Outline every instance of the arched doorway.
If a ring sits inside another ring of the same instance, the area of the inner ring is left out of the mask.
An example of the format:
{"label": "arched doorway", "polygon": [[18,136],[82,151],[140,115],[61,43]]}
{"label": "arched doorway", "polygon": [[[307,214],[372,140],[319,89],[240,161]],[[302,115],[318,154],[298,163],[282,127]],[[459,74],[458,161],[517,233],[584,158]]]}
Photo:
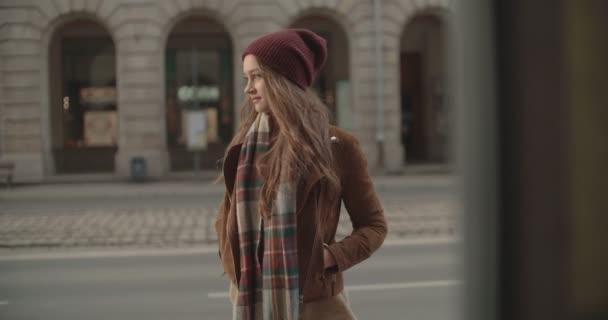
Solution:
{"label": "arched doorway", "polygon": [[56,31],[51,40],[49,54],[50,108],[52,152],[56,174],[114,172],[114,160],[118,142],[118,128],[116,78],[116,62],[114,42],[105,28],[95,21],[88,19],[78,19],[65,24]]}
{"label": "arched doorway", "polygon": [[166,76],[166,100],[167,142],[172,170],[177,171],[205,168],[214,168],[217,160],[222,157],[222,153],[232,137],[234,123],[232,91],[232,49],[230,36],[222,25],[206,17],[192,16],[181,21],[172,29],[167,41],[165,60]]}
{"label": "arched doorway", "polygon": [[329,108],[332,118],[332,122],[340,127],[349,129],[352,128],[351,90],[350,77],[350,60],[348,39],[346,33],[342,27],[332,19],[323,16],[310,14],[302,16],[291,24],[290,28],[299,28],[311,30],[326,39],[328,47],[328,55],[326,63],[314,82],[312,87],[323,100]]}
{"label": "arched doorway", "polygon": [[445,54],[445,34],[443,23],[438,15],[424,14],[414,17],[404,30],[401,45],[401,122],[402,132],[401,137],[405,152],[405,163],[414,163],[445,162],[447,157],[448,126],[447,122],[447,112],[445,108],[445,85],[446,81]]}

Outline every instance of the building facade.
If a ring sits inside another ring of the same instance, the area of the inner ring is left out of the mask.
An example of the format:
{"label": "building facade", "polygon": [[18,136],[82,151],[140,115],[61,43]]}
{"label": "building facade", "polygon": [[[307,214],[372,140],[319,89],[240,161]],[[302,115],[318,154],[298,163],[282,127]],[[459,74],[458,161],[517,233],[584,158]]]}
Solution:
{"label": "building facade", "polygon": [[399,170],[405,163],[446,162],[449,126],[445,101],[446,92],[445,37],[450,0],[382,0],[378,11],[374,0],[342,0],[324,1],[276,0],[255,1],[249,0],[0,0],[0,159],[15,162],[15,181],[41,181],[59,175],[102,173],[123,177],[129,177],[133,158],[145,159],[148,176],[163,178],[174,172],[215,166],[237,125],[243,86],[240,53],[249,42],[262,34],[290,27],[311,29],[327,39],[330,53],[325,67],[313,86],[331,110],[335,124],[351,131],[358,137],[372,167],[381,166],[388,170]]}

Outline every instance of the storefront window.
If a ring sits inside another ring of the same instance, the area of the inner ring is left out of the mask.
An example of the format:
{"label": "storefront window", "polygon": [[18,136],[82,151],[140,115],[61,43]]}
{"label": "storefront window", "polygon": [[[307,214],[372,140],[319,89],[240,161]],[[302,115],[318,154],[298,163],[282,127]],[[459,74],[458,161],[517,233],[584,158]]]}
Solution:
{"label": "storefront window", "polygon": [[221,32],[193,34],[190,30],[203,30],[204,28],[192,28],[198,23],[204,23],[195,18],[178,25],[169,39],[166,51],[166,104],[167,138],[172,170],[190,170],[194,168],[213,168],[217,160],[221,158],[225,147],[232,137],[233,116],[232,105],[232,72],[231,63],[232,55],[228,36]]}
{"label": "storefront window", "polygon": [[167,98],[168,120],[167,138],[169,146],[185,146],[188,140],[187,116],[193,112],[203,112],[206,120],[206,138],[207,144],[220,142],[218,123],[218,111],[221,100],[220,75],[219,69],[221,64],[220,52],[213,50],[201,50],[197,48],[189,49],[175,49],[167,51],[167,87],[169,88]]}
{"label": "storefront window", "polygon": [[332,123],[349,130],[352,126],[352,118],[351,120],[352,109],[350,95],[348,40],[341,26],[331,19],[325,17],[315,15],[302,17],[293,23],[291,27],[308,29],[318,34],[327,41],[328,51],[328,55],[326,63],[324,67],[317,76],[311,87],[318,94],[328,107],[331,117]]}
{"label": "storefront window", "polygon": [[400,66],[401,118],[401,140],[405,150],[404,163],[438,163],[447,162],[449,135],[448,113],[445,107],[445,72],[444,26],[440,17],[430,14],[425,14],[414,17],[405,27],[401,41]]}
{"label": "storefront window", "polygon": [[106,38],[69,38],[63,40],[62,47],[63,77],[64,95],[62,99],[63,105],[63,138],[64,146],[69,148],[84,147],[117,146],[117,107],[114,64],[115,65],[114,47],[112,41]]}
{"label": "storefront window", "polygon": [[96,22],[85,20],[77,20],[63,26],[55,34],[49,50],[49,81],[51,104],[50,120],[52,134],[51,138],[55,172],[60,174],[75,173],[114,172],[114,160],[118,142],[118,129],[115,46],[108,32]]}

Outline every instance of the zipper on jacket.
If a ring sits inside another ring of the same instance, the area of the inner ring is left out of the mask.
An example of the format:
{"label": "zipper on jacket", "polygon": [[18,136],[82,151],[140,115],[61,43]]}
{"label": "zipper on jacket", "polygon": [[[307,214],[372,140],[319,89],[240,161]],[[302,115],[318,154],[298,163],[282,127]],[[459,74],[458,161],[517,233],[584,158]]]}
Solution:
{"label": "zipper on jacket", "polygon": [[[335,289],[336,277],[336,273],[333,273],[332,271],[331,278],[331,292],[332,296],[335,296]],[[323,243],[324,250],[330,250],[325,248],[328,248],[329,246],[329,245],[325,243]],[[323,275],[322,279],[323,277],[324,283],[325,281],[325,268],[323,274]],[[330,251],[329,254],[333,255]],[[335,261],[335,256],[334,259]]]}
{"label": "zipper on jacket", "polygon": [[[300,304],[304,304],[304,292],[309,285],[308,281],[312,280],[317,281],[311,277],[313,261],[311,255],[311,259],[308,262],[308,270],[306,270],[306,275],[304,279],[304,286],[302,287],[302,291],[300,295]],[[317,239],[319,232],[318,228],[315,228],[315,233],[313,236],[313,240],[314,242],[312,248],[312,255],[316,254],[319,246],[319,242],[323,243],[323,239]],[[317,191],[316,198],[316,207],[319,208],[319,195]],[[321,272],[321,277],[325,285],[325,278],[324,273],[326,272]],[[321,268],[323,268],[323,252],[321,252]],[[311,187],[311,190],[313,190],[318,181],[315,181]],[[319,223],[320,217],[317,217],[317,223]],[[308,198],[308,195],[305,197]]]}
{"label": "zipper on jacket", "polygon": [[[303,295],[305,290],[308,285],[308,282],[310,278],[311,280],[312,266],[312,259],[308,262],[307,273],[304,280],[304,285],[302,289],[301,297],[302,303],[303,301]],[[313,251],[312,249],[313,255],[316,251],[317,247],[317,242],[319,241],[315,241],[315,242],[313,245]],[[315,237],[316,239],[316,235],[315,233]]]}
{"label": "zipper on jacket", "polygon": [[[332,272],[331,275],[331,290],[332,296],[334,296],[336,295],[335,288],[335,284],[337,281],[337,272]],[[323,243],[324,248],[330,248],[329,247],[329,245],[325,243]],[[329,252],[333,257],[335,261],[335,256],[333,256],[333,253]],[[328,250],[330,249],[326,249]]]}
{"label": "zipper on jacket", "polygon": [[[302,289],[301,298],[301,304],[303,304],[304,296],[304,292],[307,286],[309,285],[308,282],[311,278],[312,268],[312,262],[313,262],[312,258],[316,252],[318,245],[318,243],[323,241],[320,239],[316,239],[318,236],[318,228],[315,228],[315,233],[313,237],[314,241],[313,246],[311,253],[311,258],[309,262],[308,263],[307,269],[307,273],[304,280],[304,285]],[[319,205],[318,199],[319,201],[319,196],[317,194],[316,204],[317,209]],[[323,258],[323,255],[320,256]],[[323,260],[320,262],[323,263]],[[322,272],[322,276],[323,278],[323,274]]]}

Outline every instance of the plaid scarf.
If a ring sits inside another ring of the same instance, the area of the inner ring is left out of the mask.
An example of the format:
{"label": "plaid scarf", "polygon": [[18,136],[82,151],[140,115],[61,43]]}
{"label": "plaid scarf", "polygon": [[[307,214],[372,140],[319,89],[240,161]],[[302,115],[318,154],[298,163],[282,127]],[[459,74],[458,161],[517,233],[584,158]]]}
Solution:
{"label": "plaid scarf", "polygon": [[[238,228],[240,264],[240,277],[238,285],[238,297],[233,311],[234,319],[251,320],[297,320],[299,311],[299,272],[298,267],[295,195],[289,182],[282,181],[278,186],[276,198],[272,210],[271,219],[264,218],[259,211],[259,199],[261,195],[261,187],[264,182],[263,178],[255,168],[260,156],[270,148],[270,131],[268,115],[260,112],[248,132],[241,148],[236,179],[237,228]],[[264,253],[260,262],[260,252]]]}

